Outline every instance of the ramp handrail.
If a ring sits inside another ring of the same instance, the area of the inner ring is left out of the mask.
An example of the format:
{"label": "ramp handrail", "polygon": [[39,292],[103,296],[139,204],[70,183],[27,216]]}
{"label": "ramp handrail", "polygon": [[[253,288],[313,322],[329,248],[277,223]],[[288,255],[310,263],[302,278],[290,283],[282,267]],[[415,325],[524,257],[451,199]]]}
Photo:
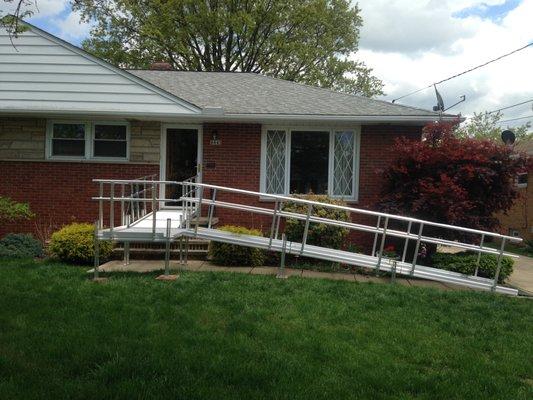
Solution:
{"label": "ramp handrail", "polygon": [[[99,197],[92,197],[100,203],[100,229],[103,229],[102,202],[110,201],[110,228],[111,234],[114,226],[113,211],[115,202],[145,203],[143,216],[147,214],[149,204],[151,204],[152,231],[155,239],[156,231],[156,215],[161,205],[168,201],[172,202],[181,201],[181,212],[183,219],[179,226],[193,235],[198,235],[199,221],[203,206],[207,208],[207,222],[210,229],[216,207],[224,208],[271,216],[270,234],[268,247],[271,248],[274,239],[278,240],[281,219],[296,219],[305,222],[301,243],[300,254],[304,254],[310,223],[321,223],[374,234],[374,238],[371,256],[376,260],[375,271],[381,270],[385,244],[387,237],[404,238],[401,262],[406,264],[407,250],[411,241],[416,241],[412,261],[407,261],[412,276],[418,266],[417,262],[422,244],[427,243],[457,247],[478,253],[476,270],[472,277],[477,277],[481,254],[492,254],[497,256],[497,266],[492,288],[496,288],[501,268],[503,256],[518,257],[505,252],[505,244],[510,241],[519,242],[523,239],[497,233],[441,223],[398,215],[334,204],[323,203],[306,199],[265,193],[197,182],[196,176],[181,182],[160,180],[128,180],[94,179],[100,186]],[[377,218],[376,225],[337,220],[312,215],[315,207],[343,210],[350,214],[358,214]],[[275,203],[273,208],[219,200],[216,195],[221,192],[233,193],[257,198],[261,201],[269,200]],[[479,241],[472,243],[445,239],[437,235],[424,233],[426,226],[465,233],[467,237],[475,235],[479,236]],[[167,199],[159,195],[161,186],[182,185],[182,195],[177,199]],[[283,207],[287,203],[295,203],[307,206],[307,212],[288,211]],[[498,250],[484,245],[488,237],[502,240]],[[143,185],[143,191],[126,194],[124,186],[137,184]],[[110,185],[109,195],[104,196],[102,185]],[[407,224],[405,231],[392,224],[393,222]],[[122,188],[120,196],[114,196],[115,185]],[[196,218],[196,225],[191,228]],[[149,191],[152,196],[146,196]]]}

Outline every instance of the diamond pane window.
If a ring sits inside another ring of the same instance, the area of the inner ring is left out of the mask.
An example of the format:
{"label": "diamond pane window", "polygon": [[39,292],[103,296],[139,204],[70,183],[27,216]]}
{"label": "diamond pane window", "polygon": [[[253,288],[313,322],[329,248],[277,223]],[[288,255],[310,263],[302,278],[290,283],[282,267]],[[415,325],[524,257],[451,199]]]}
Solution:
{"label": "diamond pane window", "polygon": [[267,193],[274,194],[285,194],[285,170],[286,148],[286,134],[284,130],[268,130],[266,134],[266,176],[265,189]]}
{"label": "diamond pane window", "polygon": [[353,197],[354,166],[355,148],[355,136],[353,131],[336,131],[334,134],[334,154],[333,177],[333,196]]}

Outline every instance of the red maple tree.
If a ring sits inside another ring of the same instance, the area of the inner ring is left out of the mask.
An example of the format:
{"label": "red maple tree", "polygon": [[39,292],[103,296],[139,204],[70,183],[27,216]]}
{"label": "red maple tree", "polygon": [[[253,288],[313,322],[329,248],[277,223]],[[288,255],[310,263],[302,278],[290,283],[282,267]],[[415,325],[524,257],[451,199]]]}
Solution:
{"label": "red maple tree", "polygon": [[[498,221],[495,217],[495,213],[508,211],[515,199],[519,196],[514,183],[517,173],[525,169],[530,161],[525,154],[518,154],[511,147],[491,141],[467,138],[458,138],[454,136],[455,123],[435,122],[423,128],[423,141],[415,142],[398,138],[393,149],[397,157],[396,161],[384,171],[385,189],[379,205],[379,209],[392,213],[406,215],[432,221],[484,230],[495,230],[498,226]],[[438,232],[434,228],[432,233],[452,239],[460,239],[460,234],[450,230]],[[430,228],[423,232],[430,233]]]}

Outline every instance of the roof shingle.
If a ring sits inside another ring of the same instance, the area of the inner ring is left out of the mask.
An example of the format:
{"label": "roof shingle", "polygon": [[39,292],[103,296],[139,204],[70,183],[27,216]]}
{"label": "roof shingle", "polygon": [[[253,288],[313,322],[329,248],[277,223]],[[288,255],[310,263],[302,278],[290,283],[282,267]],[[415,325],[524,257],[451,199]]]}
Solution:
{"label": "roof shingle", "polygon": [[311,86],[251,73],[201,72],[145,70],[128,70],[132,74],[157,86],[164,90],[201,108],[212,107],[221,107],[226,114],[260,114],[305,115],[360,116],[439,116],[436,112],[386,102]]}

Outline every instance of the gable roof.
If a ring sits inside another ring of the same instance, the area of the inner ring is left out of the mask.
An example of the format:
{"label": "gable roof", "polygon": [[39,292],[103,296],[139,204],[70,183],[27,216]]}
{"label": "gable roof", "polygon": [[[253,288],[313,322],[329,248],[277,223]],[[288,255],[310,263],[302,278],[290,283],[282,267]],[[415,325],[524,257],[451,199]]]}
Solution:
{"label": "gable roof", "polygon": [[0,112],[40,112],[123,115],[144,115],[148,116],[198,114],[202,111],[196,106],[152,84],[106,62],[28,23],[21,21],[22,26],[28,28],[15,37],[9,35],[5,27],[0,25]]}
{"label": "gable roof", "polygon": [[[253,73],[201,72],[146,70],[129,70],[129,72],[145,80],[202,108],[222,108],[225,114],[249,114],[306,115],[399,117],[411,117],[438,118],[439,114],[435,112],[344,93],[337,92],[327,89],[301,84]],[[446,114],[445,117],[458,118],[454,115]]]}

